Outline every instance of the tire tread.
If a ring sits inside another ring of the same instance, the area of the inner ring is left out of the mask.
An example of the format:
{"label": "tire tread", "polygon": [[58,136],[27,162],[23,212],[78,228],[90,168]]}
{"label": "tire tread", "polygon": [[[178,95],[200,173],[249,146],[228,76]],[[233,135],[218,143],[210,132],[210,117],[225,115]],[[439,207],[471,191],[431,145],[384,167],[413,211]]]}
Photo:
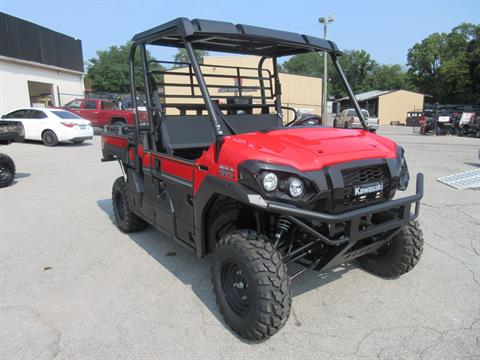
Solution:
{"label": "tire tread", "polygon": [[112,204],[115,208],[115,203],[114,199],[117,192],[121,192],[124,200],[124,222],[119,222],[117,218],[117,224],[120,229],[121,230],[126,233],[138,232],[144,230],[149,224],[141,218],[135,214],[130,210],[126,194],[127,194],[127,186],[125,181],[123,177],[120,177],[115,180],[112,190]]}
{"label": "tire tread", "polygon": [[223,293],[216,284],[215,273],[212,268],[212,280],[219,309],[228,325],[241,336],[250,340],[263,340],[277,333],[285,324],[289,317],[291,305],[291,296],[290,281],[286,266],[273,246],[265,236],[257,234],[254,230],[234,230],[221,238],[216,247],[216,252],[221,251],[225,247],[231,247],[237,252],[246,256],[248,268],[253,269],[255,285],[259,289],[258,298],[260,302],[260,312],[253,322],[239,329],[229,318],[218,299]]}

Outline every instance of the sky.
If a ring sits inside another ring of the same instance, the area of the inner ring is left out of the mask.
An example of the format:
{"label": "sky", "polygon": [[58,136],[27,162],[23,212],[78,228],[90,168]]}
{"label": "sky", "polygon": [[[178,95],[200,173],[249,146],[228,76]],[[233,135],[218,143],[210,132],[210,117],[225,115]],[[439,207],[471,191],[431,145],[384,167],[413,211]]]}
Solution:
{"label": "sky", "polygon": [[[84,60],[94,57],[97,50],[106,49],[110,46],[124,44],[135,34],[178,17],[199,18],[227,21],[302,33],[322,37],[323,29],[318,22],[319,17],[333,15],[335,20],[328,28],[328,38],[335,41],[340,49],[345,50],[362,49],[370,53],[377,62],[384,64],[406,64],[407,51],[412,46],[434,32],[447,32],[463,22],[480,23],[480,0],[415,0],[362,0],[338,0],[334,1],[314,0],[229,0],[223,1],[207,0],[203,1],[183,0],[141,0],[137,1],[115,0],[87,0],[79,1],[57,0],[0,0],[0,11],[32,22],[82,40]],[[152,52],[156,57],[165,60],[172,60],[173,54],[172,49],[162,52]]]}

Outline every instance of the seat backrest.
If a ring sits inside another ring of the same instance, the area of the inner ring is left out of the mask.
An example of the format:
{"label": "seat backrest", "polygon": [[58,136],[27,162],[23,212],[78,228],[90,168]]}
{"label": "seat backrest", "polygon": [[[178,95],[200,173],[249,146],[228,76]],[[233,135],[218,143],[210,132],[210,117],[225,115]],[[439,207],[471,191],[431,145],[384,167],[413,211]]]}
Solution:
{"label": "seat backrest", "polygon": [[247,133],[252,132],[263,130],[268,130],[279,127],[281,126],[281,122],[277,114],[237,114],[235,115],[224,115],[224,120],[233,131],[237,134]]}
{"label": "seat backrest", "polygon": [[[167,115],[162,118],[161,126],[162,146],[168,154],[172,154],[175,150],[199,148],[205,148],[215,142],[215,134],[209,115]],[[242,114],[240,115],[224,115],[219,119],[222,130],[225,135],[231,135],[232,133],[239,134],[271,129],[279,127],[281,123],[278,116],[274,114]]]}
{"label": "seat backrest", "polygon": [[215,134],[210,119],[208,115],[167,115],[162,118],[161,127],[162,144],[168,154],[172,154],[174,150],[193,148],[204,148],[215,142]]}

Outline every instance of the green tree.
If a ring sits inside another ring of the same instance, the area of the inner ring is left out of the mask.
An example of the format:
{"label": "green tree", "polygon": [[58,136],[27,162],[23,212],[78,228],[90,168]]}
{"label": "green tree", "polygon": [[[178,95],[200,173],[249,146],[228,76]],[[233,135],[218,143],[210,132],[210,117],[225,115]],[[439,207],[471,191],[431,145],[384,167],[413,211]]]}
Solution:
{"label": "green tree", "polygon": [[[190,60],[187,51],[183,48],[179,48],[173,60],[177,62],[190,63]],[[198,64],[203,64],[204,56],[208,56],[208,52],[203,50],[198,50],[194,50],[195,57],[197,60]]]}
{"label": "green tree", "polygon": [[[129,70],[129,59],[130,43],[118,46],[112,46],[107,50],[98,50],[96,57],[89,60],[86,77],[91,80],[93,91],[100,91],[126,93],[130,91]],[[143,90],[143,78],[142,67],[138,50],[135,57],[135,81],[137,89]],[[150,64],[150,69],[161,69],[160,64]],[[155,60],[151,54],[147,50],[147,60]]]}
{"label": "green tree", "polygon": [[323,75],[323,54],[316,52],[310,52],[293,56],[288,60],[284,62],[281,69],[287,73],[319,77]]}
{"label": "green tree", "polygon": [[376,66],[372,73],[367,82],[369,90],[392,90],[397,89],[412,90],[416,90],[415,86],[411,83],[410,78],[407,71],[397,64],[392,65],[380,65]]}
{"label": "green tree", "polygon": [[442,103],[460,104],[469,103],[480,104],[480,26],[467,23],[464,23],[454,28],[450,33],[435,33],[429,36],[409,49],[407,58],[408,70],[413,83],[423,92],[432,95],[434,99]]}
{"label": "green tree", "polygon": [[[339,62],[354,92],[360,92],[372,90],[372,75],[379,66],[377,62],[372,58],[370,54],[362,50],[355,50],[351,51],[346,51],[343,55],[339,57]],[[323,77],[323,53],[316,53],[308,53],[293,56],[283,64],[283,69],[289,73]],[[330,59],[329,58],[327,65],[329,96],[341,97],[346,95],[346,91],[340,81],[340,79]]]}

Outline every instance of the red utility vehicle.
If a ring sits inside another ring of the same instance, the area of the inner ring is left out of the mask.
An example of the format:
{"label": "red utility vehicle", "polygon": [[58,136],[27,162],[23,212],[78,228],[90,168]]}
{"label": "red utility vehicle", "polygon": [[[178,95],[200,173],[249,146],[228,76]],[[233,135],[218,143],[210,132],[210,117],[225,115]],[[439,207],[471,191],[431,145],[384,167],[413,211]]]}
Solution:
{"label": "red utility vehicle", "polygon": [[[134,110],[121,110],[117,109],[115,103],[109,100],[95,99],[76,99],[66,104],[63,108],[78,115],[85,119],[90,120],[93,127],[102,127],[108,125],[134,125]],[[140,122],[146,121],[146,111],[139,111],[139,118]]]}
{"label": "red utility vehicle", "polygon": [[[130,52],[130,76],[132,99],[136,99],[135,54],[139,52],[147,99],[148,125],[113,127],[102,135],[103,161],[118,160],[124,175],[114,182],[112,193],[113,210],[118,227],[125,232],[142,231],[148,223],[200,257],[211,254],[213,288],[219,308],[229,326],[243,338],[261,340],[276,333],[288,320],[292,298],[290,282],[308,270],[324,271],[354,260],[370,272],[386,277],[396,277],[410,271],[419,261],[423,246],[422,233],[416,220],[423,191],[423,174],[417,174],[415,194],[394,199],[396,191],[408,188],[409,174],[402,147],[390,140],[369,132],[363,116],[337,59],[342,54],[333,42],[305,35],[224,22],[180,18],[134,36]],[[364,129],[340,129],[317,126],[284,126],[277,57],[323,50],[329,54]],[[260,58],[257,68],[200,65],[196,60],[194,49],[256,55]],[[154,67],[146,58],[146,44],[186,48],[190,63],[161,62],[165,67]],[[183,76],[187,81],[173,82]],[[263,66],[270,60],[274,66]]]}

